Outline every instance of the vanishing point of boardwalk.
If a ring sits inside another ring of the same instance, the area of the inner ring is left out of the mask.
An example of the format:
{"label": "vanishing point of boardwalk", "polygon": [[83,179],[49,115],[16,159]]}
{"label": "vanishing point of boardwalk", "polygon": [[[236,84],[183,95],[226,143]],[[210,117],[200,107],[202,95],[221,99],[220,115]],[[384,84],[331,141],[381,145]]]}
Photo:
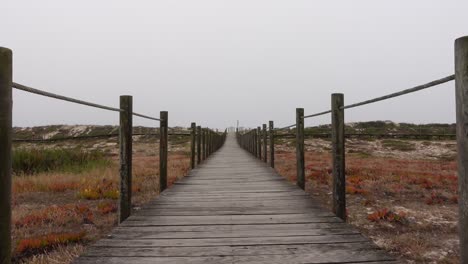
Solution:
{"label": "vanishing point of boardwalk", "polygon": [[172,188],[165,191],[162,195],[126,220],[107,238],[99,241],[89,248],[87,252],[74,263],[81,264],[104,263],[245,263],[395,263],[392,258],[352,228],[331,213],[319,207],[310,197],[297,187],[287,182],[264,163],[256,159],[237,145],[235,135],[230,134],[222,148],[209,159]]}

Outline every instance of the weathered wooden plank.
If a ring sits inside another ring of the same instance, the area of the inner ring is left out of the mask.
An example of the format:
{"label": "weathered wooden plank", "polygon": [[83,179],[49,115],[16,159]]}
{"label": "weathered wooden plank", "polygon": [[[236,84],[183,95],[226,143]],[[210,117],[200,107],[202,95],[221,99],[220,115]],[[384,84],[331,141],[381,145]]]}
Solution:
{"label": "weathered wooden plank", "polygon": [[380,251],[350,250],[345,250],[343,251],[331,251],[317,252],[298,254],[273,254],[265,255],[243,256],[226,256],[188,257],[119,257],[97,258],[90,257],[84,258],[78,263],[164,263],[221,263],[219,264],[228,263],[245,263],[268,264],[282,264],[286,263],[290,264],[331,263],[359,263],[372,261],[387,260],[391,261],[392,259],[388,257],[385,259]]}
{"label": "weathered wooden plank", "polygon": [[224,245],[229,246],[268,245],[289,244],[327,244],[338,243],[361,242],[367,242],[368,240],[359,234],[350,234],[348,235],[332,235],[310,236],[299,236],[277,237],[251,237],[215,238],[193,239],[134,239],[130,240],[124,239],[103,239],[98,241],[94,246],[99,247],[123,247],[127,248],[150,247],[166,247],[170,246],[175,247],[181,247],[197,245],[200,246],[220,246]]}
{"label": "weathered wooden plank", "polygon": [[[185,193],[176,193],[167,191],[158,198],[158,200],[163,199],[167,197],[177,199],[188,199],[197,197],[198,198],[205,198],[216,199],[221,198],[230,199],[233,197],[237,197],[240,195],[233,193],[221,193],[203,192],[195,193],[197,192]],[[245,192],[241,195],[245,198],[249,198],[256,197],[254,198],[283,197],[301,197],[308,198],[309,196],[305,194],[301,191],[297,190],[298,191],[280,192],[259,193],[253,192],[249,193]]]}
{"label": "weathered wooden plank", "polygon": [[[176,205],[166,204],[162,204],[157,206],[150,206],[146,207],[140,211],[136,212],[135,215],[144,214],[149,211],[156,209],[157,210],[169,210],[180,211],[187,210],[192,211],[196,210],[205,211],[212,211],[235,210],[243,211],[266,210],[264,211],[272,210],[270,211],[279,210],[274,212],[277,214],[283,210],[290,210],[292,209],[290,205],[279,206],[275,207],[274,205],[264,206],[256,206],[244,207],[240,205],[236,206],[228,206],[230,207],[222,206],[202,206],[204,205],[193,206],[180,204]],[[321,212],[325,211],[321,208],[316,206],[303,206],[301,207],[297,206],[293,209],[298,209],[294,212],[304,213],[305,210],[310,213]]]}
{"label": "weathered wooden plank", "polygon": [[291,200],[248,200],[244,201],[240,200],[238,201],[233,199],[231,203],[229,200],[213,201],[196,201],[192,202],[186,201],[181,202],[173,201],[158,201],[151,204],[151,206],[166,205],[180,206],[187,207],[191,206],[196,207],[206,207],[210,206],[215,207],[257,207],[280,206],[309,206],[314,207],[318,206],[311,201],[295,199]]}
{"label": "weathered wooden plank", "polygon": [[195,257],[206,256],[213,256],[213,252],[223,256],[245,256],[268,255],[297,254],[306,254],[312,252],[327,252],[331,255],[336,255],[341,253],[345,250],[351,250],[366,254],[366,251],[376,250],[377,248],[374,244],[367,242],[361,242],[357,243],[320,244],[288,245],[273,245],[263,246],[259,245],[251,246],[227,246],[205,247],[167,247],[145,248],[129,248],[123,251],[120,248],[94,247],[84,255],[90,257],[107,256],[111,255],[123,257],[153,257],[176,256],[191,256]]}
{"label": "weathered wooden plank", "polygon": [[333,223],[308,223],[294,224],[290,223],[276,224],[261,224],[239,225],[196,225],[174,226],[142,226],[132,227],[131,225],[123,226],[119,226],[115,228],[115,232],[119,232],[123,230],[135,230],[157,232],[227,232],[245,231],[274,230],[288,230],[292,231],[299,230],[326,229],[330,229],[351,228],[350,226],[342,222],[335,222]]}
{"label": "weathered wooden plank", "polygon": [[[285,196],[277,196],[261,197],[263,196],[255,197],[249,197],[231,196],[226,199],[219,198],[222,201],[229,201],[229,199],[235,199],[238,201],[247,201],[245,202],[254,201],[261,201],[259,200],[268,201],[303,201],[304,197],[302,196],[293,196],[289,197]],[[197,202],[210,202],[214,200],[212,199],[216,199],[217,197],[207,197],[199,196],[201,197],[175,198],[163,199],[159,199],[158,202],[165,203],[170,203]]]}
{"label": "weathered wooden plank", "polygon": [[146,216],[133,216],[125,221],[125,224],[134,226],[141,225],[230,225],[253,224],[266,224],[289,223],[318,223],[341,222],[339,218],[327,216],[321,217],[317,216],[313,217],[302,217],[295,215],[262,215],[258,216],[252,215],[236,215],[226,216],[220,215],[218,216],[162,216],[158,217]]}
{"label": "weathered wooden plank", "polygon": [[299,236],[311,236],[334,235],[341,235],[358,234],[359,232],[350,228],[328,229],[295,230],[248,230],[227,232],[224,230],[215,232],[211,231],[207,232],[164,232],[142,231],[135,227],[136,228],[128,228],[112,234],[112,239],[172,239],[177,238],[190,239],[213,238],[231,238],[254,237],[276,237]]}

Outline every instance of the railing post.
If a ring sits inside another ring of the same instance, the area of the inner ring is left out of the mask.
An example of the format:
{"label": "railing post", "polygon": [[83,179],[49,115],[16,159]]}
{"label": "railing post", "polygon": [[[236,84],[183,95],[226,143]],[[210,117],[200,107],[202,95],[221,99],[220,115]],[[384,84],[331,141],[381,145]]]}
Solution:
{"label": "railing post", "polygon": [[200,164],[201,162],[201,126],[197,126],[197,164]]}
{"label": "railing post", "polygon": [[248,150],[250,153],[254,153],[252,151],[252,135],[251,131],[249,131],[248,136]]}
{"label": "railing post", "polygon": [[258,153],[258,157],[261,161],[262,157],[262,152],[261,143],[262,139],[261,135],[261,129],[259,125],[257,128],[257,145]]}
{"label": "railing post", "polygon": [[266,124],[263,124],[262,126],[263,132],[262,130],[263,134],[263,160],[266,164],[267,160],[267,133]]}
{"label": "railing post", "polygon": [[161,111],[160,114],[160,193],[164,191],[167,187],[167,175],[168,153],[168,112],[166,111]]}
{"label": "railing post", "polygon": [[212,132],[209,128],[208,133],[208,155],[211,155],[212,153]]}
{"label": "railing post", "polygon": [[251,152],[250,147],[250,131],[248,131],[248,133],[247,131],[245,135],[246,145],[246,150],[249,152]]}
{"label": "railing post", "polygon": [[459,214],[459,226],[460,248],[460,263],[464,264],[468,264],[468,125],[467,127],[468,119],[468,36],[457,39],[455,42],[455,72],[456,94],[456,107],[457,135],[458,161]]}
{"label": "railing post", "polygon": [[197,123],[193,122],[191,124],[191,168],[194,169],[195,167],[195,153],[196,135],[196,124]]}
{"label": "railing post", "polygon": [[12,51],[9,49],[0,47],[0,147],[0,220],[0,264],[11,264],[11,251],[12,247],[11,234],[11,222],[12,210],[11,206],[12,172],[11,166],[12,162],[12,76]]}
{"label": "railing post", "polygon": [[208,149],[209,156],[210,155],[211,155],[213,151],[213,131],[210,129],[208,133],[209,151]]}
{"label": "railing post", "polygon": [[207,129],[203,128],[202,129],[201,131],[202,135],[201,137],[202,141],[202,148],[201,146],[202,152],[202,160],[203,160],[207,159],[208,155],[207,154],[206,143]]}
{"label": "railing post", "polygon": [[253,138],[252,145],[255,158],[256,157],[258,157],[257,141],[257,130],[255,128],[251,131],[253,131]]}
{"label": "railing post", "polygon": [[274,145],[274,123],[273,121],[269,121],[269,128],[270,146],[270,165],[273,169],[274,167],[275,156]]}
{"label": "railing post", "polygon": [[249,143],[248,147],[250,148],[246,149],[251,153],[252,153],[252,133],[250,130],[249,133],[247,135],[248,145]]}
{"label": "railing post", "polygon": [[304,108],[296,108],[296,154],[297,180],[297,184],[301,189],[305,190],[305,170],[304,161],[305,163],[304,154]]}
{"label": "railing post", "polygon": [[340,219],[346,220],[346,197],[345,160],[344,118],[344,109],[341,108],[344,106],[344,98],[343,94],[332,94],[331,102],[332,106],[332,139],[333,167],[333,211]]}
{"label": "railing post", "polygon": [[133,115],[132,102],[132,96],[120,96],[120,109],[124,110],[120,112],[119,142],[120,152],[120,190],[119,213],[119,223],[121,223],[131,215],[132,206],[131,202],[132,192],[132,127],[133,129],[132,120]]}
{"label": "railing post", "polygon": [[249,135],[250,141],[250,153],[253,154],[254,154],[254,137],[253,130],[250,131],[250,137]]}

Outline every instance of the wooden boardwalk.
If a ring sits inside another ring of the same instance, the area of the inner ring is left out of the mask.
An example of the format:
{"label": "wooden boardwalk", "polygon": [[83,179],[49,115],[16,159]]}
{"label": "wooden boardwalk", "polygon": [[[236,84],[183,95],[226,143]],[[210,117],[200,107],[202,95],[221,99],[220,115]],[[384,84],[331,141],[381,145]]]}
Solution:
{"label": "wooden boardwalk", "polygon": [[105,263],[163,263],[167,264],[192,263],[269,263],[397,263],[394,259],[376,246],[356,230],[319,206],[302,190],[286,181],[269,167],[240,148],[231,133],[222,148],[186,177],[171,188],[163,192],[161,196],[137,212],[116,228],[110,236],[97,242],[88,249],[86,253],[74,262],[78,264]]}

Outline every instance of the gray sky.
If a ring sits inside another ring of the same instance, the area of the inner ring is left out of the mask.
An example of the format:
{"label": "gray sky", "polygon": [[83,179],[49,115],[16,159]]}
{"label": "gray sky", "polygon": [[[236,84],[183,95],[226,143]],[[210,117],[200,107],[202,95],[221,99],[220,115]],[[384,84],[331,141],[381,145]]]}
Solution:
{"label": "gray sky", "polygon": [[[304,107],[307,114],[330,109],[330,93],[344,92],[346,104],[407,88],[453,74],[453,47],[455,39],[468,34],[468,0],[396,0],[390,1],[360,0],[325,1],[223,0],[149,1],[91,0],[70,1],[56,0],[5,0],[0,21],[0,46],[11,48],[14,53],[14,81],[37,88],[117,107],[120,94],[134,95],[134,111],[158,116],[160,110],[169,110],[170,126],[188,126],[192,120],[205,126],[222,128],[235,125],[238,118],[243,126],[257,126],[272,119],[279,126],[294,124],[296,107]],[[345,121],[388,120],[421,123],[455,121],[454,82],[419,93],[347,111]],[[118,124],[118,114],[14,91],[14,126],[52,124]],[[306,125],[330,123],[330,116],[306,121]],[[158,125],[135,117],[134,125]]]}

